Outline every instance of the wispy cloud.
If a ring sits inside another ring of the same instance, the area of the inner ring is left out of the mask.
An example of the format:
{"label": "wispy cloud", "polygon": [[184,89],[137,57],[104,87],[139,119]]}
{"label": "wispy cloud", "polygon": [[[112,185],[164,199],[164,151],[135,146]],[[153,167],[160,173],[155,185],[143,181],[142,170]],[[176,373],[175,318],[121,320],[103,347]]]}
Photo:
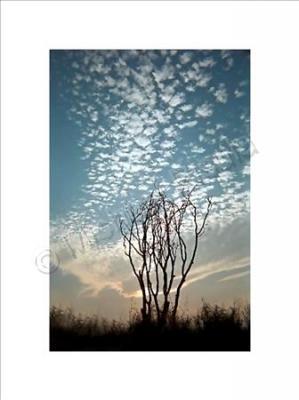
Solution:
{"label": "wispy cloud", "polygon": [[230,275],[226,277],[219,280],[218,282],[224,282],[237,279],[242,278],[250,274],[250,271],[245,271],[243,272],[242,272]]}

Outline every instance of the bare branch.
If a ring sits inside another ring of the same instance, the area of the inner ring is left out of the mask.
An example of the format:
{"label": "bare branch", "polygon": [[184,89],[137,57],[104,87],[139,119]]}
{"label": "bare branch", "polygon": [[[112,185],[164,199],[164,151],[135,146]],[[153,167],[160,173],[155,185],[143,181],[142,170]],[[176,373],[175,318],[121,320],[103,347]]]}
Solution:
{"label": "bare branch", "polygon": [[[203,234],[212,203],[208,198],[208,207],[200,225],[198,221],[200,212],[191,199],[193,190],[182,192],[182,202],[176,202],[167,198],[162,190],[152,191],[148,199],[135,210],[131,206],[126,214],[124,219],[119,222],[125,254],[129,259],[134,274],[137,279],[142,295],[142,307],[141,311],[143,319],[151,319],[153,308],[158,321],[165,322],[170,312],[170,297],[175,279],[180,279],[175,294],[174,306],[171,311],[173,318],[175,318],[181,289],[194,262],[199,239]],[[189,261],[187,243],[184,237],[184,228],[183,224],[191,213],[194,229],[193,233],[194,241]],[[177,278],[176,265],[180,265],[180,271]],[[136,260],[139,259],[139,268]]]}

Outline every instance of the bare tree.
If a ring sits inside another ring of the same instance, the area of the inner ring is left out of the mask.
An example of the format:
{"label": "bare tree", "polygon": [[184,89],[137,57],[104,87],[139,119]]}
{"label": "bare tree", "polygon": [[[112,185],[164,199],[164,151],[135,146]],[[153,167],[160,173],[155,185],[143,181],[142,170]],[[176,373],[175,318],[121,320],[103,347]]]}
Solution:
{"label": "bare tree", "polygon": [[[144,321],[155,319],[162,325],[170,318],[175,322],[179,303],[181,291],[194,262],[200,237],[203,235],[207,220],[212,204],[211,200],[207,198],[207,208],[203,214],[190,198],[193,190],[182,193],[182,199],[178,202],[168,199],[162,191],[153,191],[147,200],[136,209],[130,206],[124,218],[120,220],[120,229],[123,239],[125,254],[129,259],[132,270],[138,282],[142,296],[142,303],[141,314]],[[192,235],[191,245],[187,242],[186,237],[190,236],[190,230]],[[171,304],[171,294],[174,294],[173,304]]]}

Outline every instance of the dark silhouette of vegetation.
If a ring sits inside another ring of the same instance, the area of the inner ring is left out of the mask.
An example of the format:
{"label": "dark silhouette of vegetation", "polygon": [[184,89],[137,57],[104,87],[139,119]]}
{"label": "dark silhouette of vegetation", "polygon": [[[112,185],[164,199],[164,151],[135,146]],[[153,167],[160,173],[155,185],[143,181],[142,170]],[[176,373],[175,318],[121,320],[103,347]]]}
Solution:
{"label": "dark silhouette of vegetation", "polygon": [[[176,202],[167,198],[162,191],[152,192],[148,199],[141,204],[137,209],[130,207],[124,219],[120,219],[120,229],[123,239],[125,254],[129,259],[132,270],[138,282],[142,296],[142,302],[141,315],[143,322],[156,320],[161,326],[170,320],[175,323],[182,288],[194,263],[199,241],[203,234],[212,204],[211,200],[207,198],[207,208],[203,214],[191,199],[192,190],[182,193],[182,199]],[[189,232],[193,242],[190,246],[187,246],[185,225],[188,225]],[[175,292],[172,306],[170,300],[171,292]]]}
{"label": "dark silhouette of vegetation", "polygon": [[244,306],[235,304],[231,307],[225,307],[209,304],[204,301],[200,310],[195,316],[183,315],[178,315],[175,321],[169,320],[162,326],[155,320],[149,320],[145,322],[139,312],[132,313],[129,321],[125,323],[117,321],[108,322],[104,319],[100,320],[95,316],[90,317],[74,314],[71,309],[65,310],[55,307],[50,310],[50,351],[182,351],[250,351],[250,311],[248,305]]}

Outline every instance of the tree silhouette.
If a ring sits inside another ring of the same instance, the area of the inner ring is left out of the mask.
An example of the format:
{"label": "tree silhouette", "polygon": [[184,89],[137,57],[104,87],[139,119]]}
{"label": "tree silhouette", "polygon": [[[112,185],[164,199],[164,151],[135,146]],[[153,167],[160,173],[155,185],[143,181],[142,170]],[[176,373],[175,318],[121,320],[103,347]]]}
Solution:
{"label": "tree silhouette", "polygon": [[[120,230],[122,235],[125,254],[129,259],[132,270],[138,282],[142,296],[141,316],[143,321],[149,321],[156,319],[162,326],[169,319],[175,322],[179,303],[181,291],[194,262],[199,240],[203,234],[212,204],[211,200],[207,198],[207,208],[203,214],[191,199],[192,190],[182,193],[182,199],[176,202],[167,198],[162,191],[152,192],[147,200],[143,202],[135,209],[131,206],[127,211],[125,217],[120,220]],[[191,245],[187,245],[186,237],[191,231],[192,235]],[[174,292],[174,301],[171,305],[171,296]]]}

